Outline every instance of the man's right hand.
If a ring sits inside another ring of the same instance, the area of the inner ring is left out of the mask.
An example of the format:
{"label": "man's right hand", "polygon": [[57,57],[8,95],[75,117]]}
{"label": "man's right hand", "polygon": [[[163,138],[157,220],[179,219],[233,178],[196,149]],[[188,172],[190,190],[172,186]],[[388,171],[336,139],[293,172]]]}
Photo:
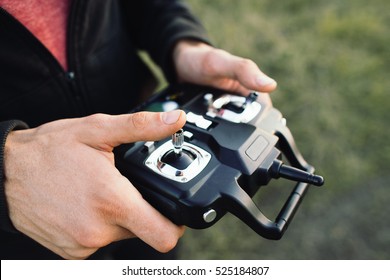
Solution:
{"label": "man's right hand", "polygon": [[52,122],[36,128],[11,132],[7,138],[4,157],[5,191],[11,220],[17,229],[62,257],[70,259],[85,259],[100,248],[112,242],[133,237],[138,237],[159,251],[166,252],[173,248],[184,231],[184,227],[176,226],[145,201],[133,185],[115,169],[113,148],[123,143],[161,139],[174,133],[185,124],[185,113],[179,110],[167,113],[149,113],[143,112],[117,116],[99,114],[77,119],[69,119]]}

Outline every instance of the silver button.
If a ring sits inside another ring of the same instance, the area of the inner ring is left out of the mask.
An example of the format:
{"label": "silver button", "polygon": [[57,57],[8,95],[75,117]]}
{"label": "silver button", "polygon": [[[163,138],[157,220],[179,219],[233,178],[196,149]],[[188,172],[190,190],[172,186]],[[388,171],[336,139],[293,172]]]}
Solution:
{"label": "silver button", "polygon": [[184,134],[184,137],[188,140],[192,140],[194,135],[192,135],[194,134],[188,131],[184,131],[183,136]]}
{"label": "silver button", "polygon": [[200,128],[207,130],[212,124],[212,121],[205,119],[202,115],[198,115],[191,112],[188,112],[186,116],[187,118],[187,122],[191,123],[195,125]]}
{"label": "silver button", "polygon": [[144,143],[144,149],[149,152],[153,150],[154,146],[154,141],[148,141]]}
{"label": "silver button", "polygon": [[207,211],[203,214],[203,218],[205,222],[209,223],[213,221],[214,221],[217,216],[217,212],[213,209],[211,209]]}

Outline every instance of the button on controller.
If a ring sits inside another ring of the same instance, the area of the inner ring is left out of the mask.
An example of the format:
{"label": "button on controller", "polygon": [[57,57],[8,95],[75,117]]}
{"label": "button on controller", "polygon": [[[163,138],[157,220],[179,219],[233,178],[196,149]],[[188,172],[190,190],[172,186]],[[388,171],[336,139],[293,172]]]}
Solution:
{"label": "button on controller", "polygon": [[217,213],[214,209],[210,209],[204,213],[203,216],[203,220],[208,223],[210,223],[215,220],[216,216],[217,218]]}

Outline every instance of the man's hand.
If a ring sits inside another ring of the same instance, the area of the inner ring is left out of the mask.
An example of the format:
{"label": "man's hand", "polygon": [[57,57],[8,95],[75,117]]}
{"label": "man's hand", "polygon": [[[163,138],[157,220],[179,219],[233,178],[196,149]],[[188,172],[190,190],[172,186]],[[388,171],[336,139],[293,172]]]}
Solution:
{"label": "man's hand", "polygon": [[[211,86],[229,91],[238,92],[245,95],[252,90],[263,92],[271,92],[276,88],[277,84],[274,80],[265,75],[252,60],[247,59],[235,56],[223,50],[215,48],[203,43],[190,41],[180,41],[175,47],[173,55],[174,62],[179,82],[186,82]],[[268,95],[262,95],[265,98],[270,102]]]}
{"label": "man's hand", "polygon": [[100,248],[114,241],[134,237],[138,237],[159,251],[166,252],[173,248],[183,233],[184,227],[177,227],[146,202],[128,180],[119,173],[114,164],[113,148],[121,144],[144,140],[156,140],[169,136],[182,127],[185,122],[185,114],[181,110],[167,113],[140,113],[116,116],[99,114],[83,118],[62,120],[49,123],[34,129],[11,132],[7,139],[5,149],[5,189],[11,220],[17,229],[64,258],[75,259],[86,258]]}

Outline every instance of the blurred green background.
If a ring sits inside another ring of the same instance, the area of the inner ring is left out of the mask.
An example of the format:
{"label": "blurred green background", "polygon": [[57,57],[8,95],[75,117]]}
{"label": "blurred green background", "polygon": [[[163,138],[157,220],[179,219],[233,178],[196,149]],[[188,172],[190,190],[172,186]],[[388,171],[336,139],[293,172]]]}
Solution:
{"label": "blurred green background", "polygon": [[[317,173],[326,177],[326,185],[321,188],[311,187],[288,230],[280,241],[271,241],[260,237],[236,218],[228,214],[212,227],[204,230],[188,229],[180,244],[179,258],[184,259],[390,259],[390,143],[389,119],[390,115],[390,4],[388,0],[355,1],[325,0],[288,0],[282,1],[260,0],[187,0],[188,4],[203,23],[215,45],[232,53],[254,60],[263,71],[278,81],[278,88],[272,95],[274,106],[280,110],[286,118],[298,146],[307,161],[315,166]],[[256,195],[255,200],[268,216],[274,218],[290,190],[279,182]]]}

